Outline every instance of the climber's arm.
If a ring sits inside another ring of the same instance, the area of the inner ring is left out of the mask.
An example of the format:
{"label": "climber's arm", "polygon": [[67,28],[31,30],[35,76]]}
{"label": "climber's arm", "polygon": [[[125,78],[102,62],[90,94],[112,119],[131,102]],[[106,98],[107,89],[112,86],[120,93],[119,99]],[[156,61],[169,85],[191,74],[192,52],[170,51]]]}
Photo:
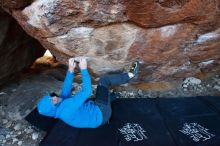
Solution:
{"label": "climber's arm", "polygon": [[65,79],[62,87],[61,93],[60,97],[61,95],[61,98],[65,99],[69,97],[70,97],[71,93],[72,85],[74,78],[74,70],[76,65],[74,61],[74,58],[70,58],[72,59],[69,59],[69,64],[68,71],[67,71]]}

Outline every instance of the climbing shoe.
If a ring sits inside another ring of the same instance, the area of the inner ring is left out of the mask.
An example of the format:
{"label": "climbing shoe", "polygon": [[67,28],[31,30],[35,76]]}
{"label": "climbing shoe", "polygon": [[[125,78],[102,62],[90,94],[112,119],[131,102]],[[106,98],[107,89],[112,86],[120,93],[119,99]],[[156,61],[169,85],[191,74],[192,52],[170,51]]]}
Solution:
{"label": "climbing shoe", "polygon": [[139,66],[139,61],[134,61],[136,62],[133,62],[129,71],[130,74],[131,72],[134,76],[131,78],[136,78],[137,79],[138,78]]}

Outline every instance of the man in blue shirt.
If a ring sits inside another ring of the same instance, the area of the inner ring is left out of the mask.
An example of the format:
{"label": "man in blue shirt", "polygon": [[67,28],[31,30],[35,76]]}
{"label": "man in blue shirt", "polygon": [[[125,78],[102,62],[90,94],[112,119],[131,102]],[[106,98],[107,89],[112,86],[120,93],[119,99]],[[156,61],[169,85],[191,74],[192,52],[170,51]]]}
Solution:
{"label": "man in blue shirt", "polygon": [[[138,67],[139,65],[137,61],[133,63],[132,67],[128,73],[124,73],[109,75],[102,76],[100,79],[97,87],[95,101],[91,100],[86,100],[91,96],[92,92],[91,80],[89,73],[87,69],[87,62],[85,58],[81,57],[79,58],[73,58],[69,59],[69,66],[62,88],[60,96],[53,94],[45,96],[41,98],[37,105],[38,112],[43,115],[61,119],[63,121],[69,125],[80,128],[95,128],[101,125],[105,124],[109,121],[111,114],[111,98],[109,92],[109,88],[113,85],[118,85],[128,83],[131,78],[137,77],[138,71]],[[82,77],[82,89],[72,96],[71,93],[72,85],[74,78],[74,70],[76,66],[76,62],[77,62],[81,71]]]}

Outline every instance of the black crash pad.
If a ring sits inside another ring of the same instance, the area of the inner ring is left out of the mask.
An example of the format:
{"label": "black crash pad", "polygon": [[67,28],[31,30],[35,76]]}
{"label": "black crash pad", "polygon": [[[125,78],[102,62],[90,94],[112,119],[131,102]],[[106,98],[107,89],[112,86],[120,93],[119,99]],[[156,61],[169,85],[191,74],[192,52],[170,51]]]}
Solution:
{"label": "black crash pad", "polygon": [[49,132],[54,126],[56,124],[57,120],[51,117],[45,116],[42,115],[38,113],[37,109],[35,108],[26,118],[25,116],[25,120],[26,120],[34,126],[42,130],[47,132],[48,134]]}
{"label": "black crash pad", "polygon": [[[172,138],[166,128],[163,122],[163,120],[156,107],[154,99],[120,99],[113,103],[112,107],[113,111],[114,114],[112,115],[111,124],[114,124],[116,127],[116,129],[121,129],[121,131],[124,131],[123,127],[126,128],[130,124],[134,123],[138,124],[137,128],[142,128],[146,132],[144,133],[147,138],[148,139],[137,141],[139,142],[133,141],[127,141],[126,138],[125,134],[121,134],[124,132],[117,131],[118,145],[116,146],[156,146],[154,145],[160,146],[164,146],[164,142],[165,143],[170,146],[174,145]],[[160,140],[157,139],[159,138]]]}
{"label": "black crash pad", "polygon": [[[220,144],[220,127],[219,125],[220,121],[220,117],[217,112],[212,107],[208,106],[206,102],[200,99],[202,98],[192,97],[190,98],[188,97],[184,98],[178,98],[158,99],[157,102],[157,106],[161,114],[161,115],[164,119],[165,125],[167,125],[168,130],[171,134],[174,140],[178,146],[219,146]],[[208,97],[211,98],[216,98],[214,97]]]}
{"label": "black crash pad", "polygon": [[[40,144],[42,146],[116,146],[181,146],[220,146],[220,126],[217,124],[220,123],[220,117],[219,113],[200,98],[194,97],[192,98],[168,98],[146,99],[118,99],[112,104],[113,114],[110,123],[95,129],[86,128],[84,129],[76,128],[69,126],[62,121],[49,118],[44,121],[42,118],[48,118],[38,114],[36,110],[31,113],[26,119],[31,123],[39,128],[47,131],[47,134]],[[220,98],[216,99],[220,100]],[[42,123],[44,123],[42,127]]]}
{"label": "black crash pad", "polygon": [[171,134],[176,142],[178,146],[220,146],[220,128],[219,124],[220,122],[220,118],[215,115],[201,115],[199,116],[195,116],[176,118],[175,120],[171,119],[167,121],[166,122],[166,123]]}
{"label": "black crash pad", "polygon": [[[48,135],[41,143],[40,145],[45,146],[53,145],[86,146],[122,146],[156,146],[163,146],[165,142],[170,146],[174,145],[172,138],[167,131],[163,123],[161,116],[159,115],[154,103],[150,100],[144,99],[119,99],[121,100],[116,100],[112,106],[113,110],[113,115],[110,123],[95,129],[80,129],[71,127],[67,125],[61,121],[58,122]],[[161,140],[157,140],[159,136]],[[140,108],[134,108],[138,106]]]}
{"label": "black crash pad", "polygon": [[197,97],[204,102],[211,108],[215,110],[219,113],[220,113],[220,97],[214,97],[207,96],[203,97]]}
{"label": "black crash pad", "polygon": [[168,119],[173,117],[175,118],[180,117],[187,116],[204,115],[209,115],[216,114],[216,111],[214,111],[210,108],[202,101],[196,97],[187,97],[183,98],[165,98],[157,99],[157,105],[159,110],[163,116],[164,117]]}

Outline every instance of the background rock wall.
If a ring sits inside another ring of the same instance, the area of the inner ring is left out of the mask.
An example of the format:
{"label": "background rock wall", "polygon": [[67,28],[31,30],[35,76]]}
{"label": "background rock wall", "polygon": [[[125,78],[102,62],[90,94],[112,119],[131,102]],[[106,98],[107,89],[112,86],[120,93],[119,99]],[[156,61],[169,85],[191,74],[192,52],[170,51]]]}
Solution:
{"label": "background rock wall", "polygon": [[[20,8],[14,9],[8,7],[8,9],[27,33],[40,41],[43,46],[51,51],[60,62],[67,63],[68,57],[83,56],[87,56],[89,60],[89,66],[94,73],[99,74],[114,70],[120,70],[127,69],[131,61],[138,59],[142,62],[141,67],[139,80],[143,82],[166,80],[176,78],[181,78],[206,72],[211,72],[219,70],[220,58],[220,0],[94,0],[35,0],[30,5],[26,4]],[[9,5],[10,1],[5,0],[3,1]],[[23,0],[24,5],[26,0]]]}
{"label": "background rock wall", "polygon": [[26,34],[23,30],[11,16],[5,12],[0,8],[0,85],[2,85],[9,80],[16,77],[16,74],[20,72],[25,69],[29,68],[35,60],[37,58],[43,55],[45,49],[41,46],[39,42]]}

